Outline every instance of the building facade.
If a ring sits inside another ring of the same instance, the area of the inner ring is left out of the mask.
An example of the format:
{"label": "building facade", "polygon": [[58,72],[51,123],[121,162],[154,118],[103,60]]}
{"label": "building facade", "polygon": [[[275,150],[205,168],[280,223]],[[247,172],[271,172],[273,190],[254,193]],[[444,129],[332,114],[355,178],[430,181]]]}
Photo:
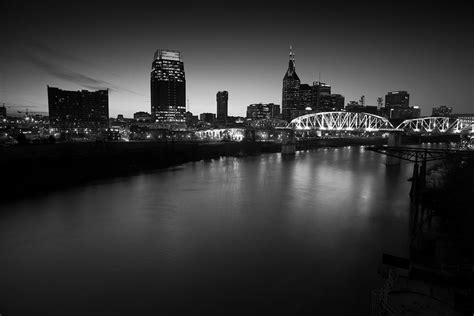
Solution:
{"label": "building facade", "polygon": [[305,110],[309,108],[312,108],[313,104],[312,100],[313,100],[312,96],[313,90],[312,92],[312,87],[308,84],[300,84],[300,103],[298,107],[297,106],[297,110]]}
{"label": "building facade", "polygon": [[388,108],[396,108],[398,107],[405,108],[409,107],[409,95],[407,91],[391,91],[393,92],[388,92],[385,97],[385,107]]}
{"label": "building facade", "polygon": [[151,114],[153,122],[161,123],[164,127],[172,129],[175,128],[185,127],[186,97],[186,86],[184,66],[180,51],[164,50],[157,50],[154,55],[154,59],[152,64],[151,79]]}
{"label": "building facade", "polygon": [[349,112],[366,113],[377,115],[380,115],[378,106],[368,105],[362,105],[357,102],[353,101],[352,101],[346,105],[345,110],[345,111]]}
{"label": "building facade", "polygon": [[217,121],[222,123],[226,123],[227,122],[228,112],[228,92],[226,91],[219,91],[216,96],[217,108]]}
{"label": "building facade", "polygon": [[314,83],[313,81],[312,92],[312,109],[316,111],[324,111],[328,110],[324,108],[324,103],[328,103],[330,101],[323,102],[324,100],[322,99],[329,97],[331,94],[331,86],[325,83],[319,81],[315,81]]}
{"label": "building facade", "polygon": [[290,121],[292,117],[292,113],[300,107],[300,94],[299,96],[300,88],[300,80],[295,70],[295,56],[290,46],[289,61],[289,65],[286,73],[283,79],[282,100],[282,116],[284,120]]}
{"label": "building facade", "polygon": [[339,94],[324,94],[319,97],[319,104],[317,108],[318,111],[340,111],[344,109],[345,103],[345,97]]}
{"label": "building facade", "polygon": [[62,90],[58,88],[47,86],[48,96],[49,119],[52,126],[63,129],[74,128],[88,128],[95,129],[108,127],[109,121],[109,111],[108,90],[89,91],[85,90],[79,91],[72,91]]}
{"label": "building facade", "polygon": [[216,118],[216,114],[212,113],[201,113],[199,116],[200,120],[204,122],[209,123],[211,124],[215,122]]}
{"label": "building facade", "polygon": [[280,116],[280,105],[279,105],[272,103],[265,104],[261,103],[257,103],[259,104],[252,104],[248,106],[247,105],[247,110],[246,117],[249,119],[255,120],[262,119],[279,118]]}
{"label": "building facade", "polygon": [[150,113],[141,111],[137,112],[136,111],[133,115],[134,120],[140,122],[147,122],[151,121],[151,117]]}

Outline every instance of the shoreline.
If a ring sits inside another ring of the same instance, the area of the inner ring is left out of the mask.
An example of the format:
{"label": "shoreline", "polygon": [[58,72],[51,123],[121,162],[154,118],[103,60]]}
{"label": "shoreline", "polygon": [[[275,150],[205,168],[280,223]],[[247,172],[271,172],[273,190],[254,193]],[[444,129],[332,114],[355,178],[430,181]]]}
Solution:
{"label": "shoreline", "polygon": [[[20,200],[25,197],[29,197],[41,195],[67,188],[84,185],[94,181],[134,175],[144,172],[149,172],[190,162],[228,157],[241,157],[257,155],[264,153],[281,153],[281,144],[266,142],[228,142],[210,143],[188,142],[105,142],[103,143],[77,143],[35,144],[0,148],[0,164],[4,167],[2,174],[6,188],[3,192],[0,204]],[[349,138],[311,139],[296,142],[296,151],[328,147],[382,145],[387,143],[387,138],[375,137],[353,137]],[[444,141],[432,137],[423,141]],[[405,140],[409,143],[419,143],[409,139]]]}

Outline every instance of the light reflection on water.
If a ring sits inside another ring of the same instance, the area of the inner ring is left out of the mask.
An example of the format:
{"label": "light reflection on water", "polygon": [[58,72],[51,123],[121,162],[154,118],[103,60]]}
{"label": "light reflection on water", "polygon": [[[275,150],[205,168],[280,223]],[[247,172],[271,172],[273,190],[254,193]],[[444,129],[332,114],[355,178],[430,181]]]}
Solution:
{"label": "light reflection on water", "polygon": [[10,315],[38,313],[63,314],[143,313],[151,311],[167,314],[186,312],[220,312],[227,314],[257,311],[261,313],[288,312],[312,313],[330,310],[335,315],[370,313],[370,290],[378,286],[377,266],[383,252],[406,257],[408,238],[408,178],[412,171],[409,164],[388,168],[383,164],[385,157],[358,146],[300,151],[293,157],[270,154],[241,158],[228,157],[210,161],[188,163],[169,170],[106,181],[12,204],[0,216],[0,312]]}

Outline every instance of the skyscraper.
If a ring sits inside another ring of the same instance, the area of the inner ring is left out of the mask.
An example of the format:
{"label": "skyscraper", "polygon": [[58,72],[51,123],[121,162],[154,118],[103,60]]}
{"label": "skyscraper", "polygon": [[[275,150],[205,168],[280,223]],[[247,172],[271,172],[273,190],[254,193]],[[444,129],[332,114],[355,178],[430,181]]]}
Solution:
{"label": "skyscraper", "polygon": [[228,92],[226,91],[219,91],[216,96],[217,106],[217,118],[218,122],[224,123],[227,121],[228,111]]}
{"label": "skyscraper", "polygon": [[300,102],[299,94],[300,84],[300,80],[295,70],[295,56],[292,50],[292,47],[290,46],[289,60],[289,64],[288,69],[285,75],[283,80],[282,99],[282,115],[284,120],[290,121],[292,118],[292,111],[295,112],[299,106]]}
{"label": "skyscraper", "polygon": [[185,126],[186,97],[185,88],[185,78],[184,65],[179,51],[165,50],[157,50],[154,55],[154,59],[152,64],[151,79],[151,109],[152,121],[160,123],[170,128]]}

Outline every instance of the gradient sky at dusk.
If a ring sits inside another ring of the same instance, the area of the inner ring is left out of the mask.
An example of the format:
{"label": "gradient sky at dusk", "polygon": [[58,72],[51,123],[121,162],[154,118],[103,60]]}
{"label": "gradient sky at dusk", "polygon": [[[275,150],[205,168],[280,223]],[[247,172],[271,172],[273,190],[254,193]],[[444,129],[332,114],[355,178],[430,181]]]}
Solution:
{"label": "gradient sky at dusk", "polygon": [[474,112],[473,72],[474,40],[471,13],[468,3],[451,1],[445,5],[395,2],[374,5],[337,2],[287,2],[283,4],[240,1],[236,4],[202,1],[194,5],[176,1],[157,1],[153,4],[137,1],[80,1],[68,3],[64,1],[40,1],[29,3],[4,0],[2,4],[0,67],[0,102],[22,105],[9,108],[9,113],[28,107],[30,111],[47,111],[47,85],[71,90],[110,88],[109,104],[111,117],[121,113],[128,117],[137,111],[150,111],[150,68],[155,50],[162,48],[182,51],[186,75],[186,87],[191,111],[196,114],[216,111],[216,91],[229,90],[229,115],[245,115],[246,105],[265,101],[281,104],[282,79],[288,65],[288,47],[293,45],[296,56],[296,70],[302,82],[310,83],[319,77],[332,86],[332,92],[344,95],[347,102],[365,95],[367,104],[376,104],[376,98],[394,90],[409,90],[410,104],[421,106],[423,115],[429,115],[433,106],[446,104],[454,107],[456,112]]}

